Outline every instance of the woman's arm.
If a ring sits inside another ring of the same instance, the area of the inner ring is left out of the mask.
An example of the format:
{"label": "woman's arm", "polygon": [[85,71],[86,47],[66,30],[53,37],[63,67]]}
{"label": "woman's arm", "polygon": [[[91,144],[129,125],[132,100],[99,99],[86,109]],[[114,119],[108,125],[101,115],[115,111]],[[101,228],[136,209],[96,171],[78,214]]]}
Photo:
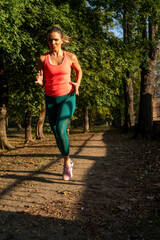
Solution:
{"label": "woman's arm", "polygon": [[77,58],[76,55],[75,55],[71,53],[68,54],[71,62],[71,66],[76,72],[76,83],[73,82],[74,88],[75,86],[75,91],[76,95],[79,95],[79,87],[81,82],[82,76],[82,70],[79,63]]}
{"label": "woman's arm", "polygon": [[38,62],[38,72],[36,77],[37,81],[35,81],[35,83],[41,86],[42,86],[44,82],[43,79],[44,79],[43,76],[43,69],[45,58],[45,56],[43,55],[39,57]]}

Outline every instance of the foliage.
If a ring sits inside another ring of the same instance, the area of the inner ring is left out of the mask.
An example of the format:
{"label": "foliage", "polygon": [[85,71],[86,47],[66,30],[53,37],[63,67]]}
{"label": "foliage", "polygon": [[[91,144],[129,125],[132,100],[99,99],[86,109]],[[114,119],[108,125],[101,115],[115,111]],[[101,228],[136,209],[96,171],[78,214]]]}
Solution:
{"label": "foliage", "polygon": [[[46,36],[47,29],[52,25],[59,25],[67,35],[73,37],[73,41],[68,45],[64,46],[65,50],[70,51],[76,54],[82,67],[83,73],[82,84],[80,88],[80,95],[77,100],[77,108],[74,119],[82,119],[84,104],[88,108],[93,116],[95,112],[99,113],[105,108],[110,116],[117,121],[124,113],[124,109],[122,79],[127,69],[133,73],[134,95],[136,110],[139,103],[139,97],[140,81],[139,72],[141,63],[147,64],[148,58],[147,52],[150,44],[149,40],[142,41],[142,31],[149,18],[154,22],[158,21],[159,11],[160,8],[158,0],[153,1],[145,0],[130,1],[108,0],[83,0],[76,2],[73,0],[67,1],[53,0],[9,0],[11,1],[0,0],[0,52],[9,80],[9,107],[8,111],[10,118],[23,122],[25,111],[31,111],[34,117],[38,116],[41,106],[44,102],[44,89],[34,84],[37,68],[37,58],[48,51]],[[120,27],[123,27],[123,15],[126,8],[128,13],[128,20],[131,25],[131,38],[127,44],[123,44],[121,39],[110,33],[110,30],[116,21]],[[154,8],[155,16],[151,15]],[[73,73],[73,82],[76,76]]]}

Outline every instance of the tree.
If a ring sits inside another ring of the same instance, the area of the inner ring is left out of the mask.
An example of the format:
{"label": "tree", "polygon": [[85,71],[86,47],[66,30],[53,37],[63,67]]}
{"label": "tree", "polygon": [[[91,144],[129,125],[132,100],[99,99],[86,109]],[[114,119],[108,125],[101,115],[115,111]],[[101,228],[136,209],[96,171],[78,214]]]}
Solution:
{"label": "tree", "polygon": [[0,1],[0,40],[1,38],[0,45],[1,60],[0,63],[0,105],[0,144],[1,148],[12,149],[13,147],[8,143],[6,131],[6,122],[7,113],[8,91],[8,72],[15,59],[19,54],[20,48],[21,37],[19,33],[19,26],[21,26],[23,22],[23,18],[21,16],[22,9],[23,3],[22,1],[14,1],[12,0],[8,2],[4,1]]}
{"label": "tree", "polygon": [[110,39],[110,43],[115,51],[116,53],[116,57],[119,58],[119,54],[125,60],[121,66],[121,75],[122,79],[121,80],[123,84],[124,107],[124,130],[127,132],[130,127],[131,129],[134,124],[134,107],[133,96],[134,94],[132,80],[132,70],[134,69],[135,49],[133,43],[132,37],[134,25],[134,14],[135,8],[134,10],[135,1],[114,1],[116,0],[108,1],[94,1],[90,0],[89,3],[97,7],[97,9],[101,8],[104,14],[103,22],[103,26],[106,30],[106,34],[109,34],[109,25],[110,27],[114,26],[114,22],[118,21],[118,25],[123,29],[123,44],[121,44],[121,51],[111,42],[114,41],[114,35],[112,32],[112,38]]}
{"label": "tree", "polygon": [[[132,72],[128,69],[126,69],[125,75],[122,80],[123,80],[124,93],[125,107],[125,116],[124,127],[124,131],[128,132],[128,128],[130,127],[131,129],[134,125],[134,108],[133,95],[134,97],[133,89],[132,76]],[[132,15],[132,4],[127,4],[129,3],[125,1],[124,3],[123,1],[123,25],[122,23],[123,29],[123,39],[126,50],[127,51],[131,52],[132,26],[133,22]],[[128,7],[129,5],[129,9]]]}
{"label": "tree", "polygon": [[[152,98],[154,93],[153,90],[155,74],[155,71],[157,63],[159,48],[160,25],[159,17],[160,9],[160,5],[159,1],[140,1],[140,5],[139,12],[141,26],[140,31],[142,39],[143,46],[143,50],[142,52],[143,56],[143,60],[141,63],[141,89],[140,96],[139,117],[138,124],[137,135],[146,138],[151,138],[153,134],[153,121]],[[146,31],[148,26],[148,32]]]}
{"label": "tree", "polygon": [[40,114],[39,112],[39,117],[37,122],[36,131],[36,137],[37,139],[41,139],[44,138],[43,129],[43,127],[45,119],[46,113],[46,108],[44,103],[41,107]]}
{"label": "tree", "polygon": [[[114,0],[110,1],[96,0],[89,0],[89,2],[92,6],[101,7],[104,12],[112,12],[111,16],[112,15],[118,22],[123,27],[125,36],[124,37],[125,46],[128,48],[124,50],[124,54],[130,56],[126,58],[126,59],[130,66],[126,70],[128,77],[127,82],[124,76],[124,87],[126,95],[125,98],[126,105],[125,109],[126,115],[126,123],[132,120],[127,120],[127,114],[129,117],[129,109],[127,106],[128,103],[133,101],[131,97],[127,104],[127,100],[129,96],[126,90],[127,84],[132,82],[128,81],[130,75],[131,76],[133,65],[141,62],[140,66],[141,74],[141,85],[140,96],[139,113],[139,117],[137,135],[141,135],[143,137],[150,137],[152,134],[152,102],[153,88],[155,68],[157,60],[159,43],[160,27],[159,19],[160,15],[160,4],[158,0],[155,1],[151,0],[124,1]],[[129,48],[135,51],[137,57],[134,57],[133,51],[128,52]],[[132,56],[133,58],[132,65],[131,67],[130,60]]]}
{"label": "tree", "polygon": [[10,144],[9,143],[7,139],[6,128],[7,109],[8,89],[7,80],[4,70],[3,63],[1,61],[0,78],[0,146],[3,150],[5,148],[10,150],[11,149],[15,148]]}

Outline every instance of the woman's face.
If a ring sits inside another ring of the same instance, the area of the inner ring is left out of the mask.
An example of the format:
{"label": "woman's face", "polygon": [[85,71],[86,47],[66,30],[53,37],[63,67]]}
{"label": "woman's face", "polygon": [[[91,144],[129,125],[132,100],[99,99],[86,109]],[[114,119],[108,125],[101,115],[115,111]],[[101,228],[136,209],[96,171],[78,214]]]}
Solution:
{"label": "woman's face", "polygon": [[55,52],[61,49],[61,44],[62,46],[63,41],[60,34],[57,32],[51,32],[53,33],[49,33],[47,38],[49,47],[51,51],[51,52]]}

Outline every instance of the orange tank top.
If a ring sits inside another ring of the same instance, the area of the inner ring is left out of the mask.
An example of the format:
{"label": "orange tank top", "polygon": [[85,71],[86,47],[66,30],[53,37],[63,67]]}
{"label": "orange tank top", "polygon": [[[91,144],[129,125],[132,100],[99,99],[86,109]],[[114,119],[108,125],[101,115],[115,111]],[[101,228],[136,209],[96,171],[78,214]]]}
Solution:
{"label": "orange tank top", "polygon": [[45,84],[45,94],[48,96],[56,97],[61,96],[68,94],[74,90],[71,79],[71,66],[68,55],[66,51],[64,51],[64,58],[62,63],[58,65],[53,65],[50,60],[49,53],[46,53],[45,56],[44,68]]}

